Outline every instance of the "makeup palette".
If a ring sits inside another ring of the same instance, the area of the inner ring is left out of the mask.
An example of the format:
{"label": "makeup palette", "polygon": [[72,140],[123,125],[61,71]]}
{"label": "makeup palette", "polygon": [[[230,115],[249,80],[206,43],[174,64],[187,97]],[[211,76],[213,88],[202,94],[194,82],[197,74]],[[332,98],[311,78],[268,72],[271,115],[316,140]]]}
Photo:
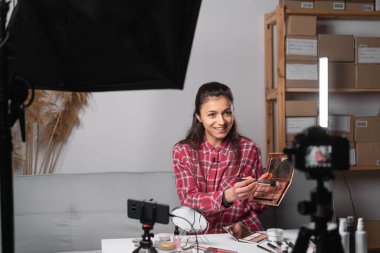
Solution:
{"label": "makeup palette", "polygon": [[258,185],[252,197],[252,201],[262,204],[275,206],[279,206],[281,202],[291,183],[294,173],[294,168],[292,164],[288,161],[286,154],[282,153],[270,153],[268,158],[267,167],[267,172],[272,174],[272,178],[264,180],[259,180],[257,183]]}

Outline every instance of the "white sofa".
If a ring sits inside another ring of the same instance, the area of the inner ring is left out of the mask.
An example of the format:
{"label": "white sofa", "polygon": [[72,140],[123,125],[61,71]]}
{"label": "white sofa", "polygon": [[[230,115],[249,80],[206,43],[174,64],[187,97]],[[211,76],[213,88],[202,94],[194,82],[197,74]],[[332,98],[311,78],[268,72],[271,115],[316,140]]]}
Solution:
{"label": "white sofa", "polygon": [[[168,204],[171,209],[180,205],[175,189],[175,180],[173,172],[150,172],[140,173],[125,172],[119,173],[67,174],[58,174],[42,176],[14,176],[15,231],[15,243],[16,253],[46,253],[99,250],[101,249],[101,239],[112,238],[139,237],[143,234],[139,220],[127,218],[127,199],[131,198],[139,200],[152,198],[159,203]],[[167,225],[155,224],[153,233],[172,232],[174,228],[171,222]]]}
{"label": "white sofa", "polygon": [[[49,253],[79,251],[101,251],[101,239],[113,238],[140,237],[143,233],[139,220],[127,218],[127,199],[131,198],[140,200],[152,198],[159,203],[168,204],[171,209],[180,205],[175,188],[175,178],[173,172],[123,172],[119,173],[64,174],[57,174],[42,176],[14,176],[15,231],[15,241],[16,253]],[[297,202],[309,199],[310,190],[315,188],[315,181],[306,180],[305,174],[296,172],[295,177],[291,186],[281,205],[277,207],[268,207],[266,211],[260,215],[265,227],[297,228],[303,224],[310,221],[310,217],[300,215],[296,210]],[[171,222],[169,225],[155,224],[153,233],[171,232],[175,229]]]}

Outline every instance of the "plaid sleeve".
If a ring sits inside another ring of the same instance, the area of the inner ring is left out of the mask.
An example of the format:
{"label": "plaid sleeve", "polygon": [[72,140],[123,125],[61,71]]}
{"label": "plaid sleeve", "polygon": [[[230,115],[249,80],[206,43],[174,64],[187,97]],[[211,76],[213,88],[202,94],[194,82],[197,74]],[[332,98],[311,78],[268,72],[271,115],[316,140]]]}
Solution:
{"label": "plaid sleeve", "polygon": [[253,210],[252,209],[250,215],[247,216],[240,221],[252,232],[257,231],[262,231],[263,229],[262,223],[257,215],[257,213]]}
{"label": "plaid sleeve", "polygon": [[223,191],[221,190],[207,193],[201,192],[198,186],[197,177],[197,171],[192,163],[193,159],[192,160],[191,150],[187,148],[183,145],[177,144],[174,148],[172,153],[173,163],[173,167],[176,178],[176,183],[177,193],[181,202],[182,206],[188,206],[200,210],[204,215],[213,214],[221,211],[225,209],[222,204],[222,197]]}

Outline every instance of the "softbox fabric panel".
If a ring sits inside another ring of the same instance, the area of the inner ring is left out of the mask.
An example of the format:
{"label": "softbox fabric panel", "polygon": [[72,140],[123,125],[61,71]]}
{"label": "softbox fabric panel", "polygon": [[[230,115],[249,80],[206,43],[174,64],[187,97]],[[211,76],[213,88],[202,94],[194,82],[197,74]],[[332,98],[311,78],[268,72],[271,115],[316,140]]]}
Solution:
{"label": "softbox fabric panel", "polygon": [[10,53],[9,64],[9,74],[19,74],[30,80],[35,88],[42,89],[77,91],[104,91],[171,88],[176,89],[182,89],[185,77],[198,15],[202,0],[19,0],[8,26],[10,37],[8,44],[8,49]]}

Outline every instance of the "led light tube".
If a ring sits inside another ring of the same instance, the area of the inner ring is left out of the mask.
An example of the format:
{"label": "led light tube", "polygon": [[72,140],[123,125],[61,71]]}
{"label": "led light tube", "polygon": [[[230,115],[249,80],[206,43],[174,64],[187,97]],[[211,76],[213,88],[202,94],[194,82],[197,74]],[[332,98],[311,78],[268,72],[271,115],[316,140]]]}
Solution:
{"label": "led light tube", "polygon": [[320,58],[319,59],[319,126],[325,128],[329,127],[328,126],[328,58],[326,57],[322,57]]}

